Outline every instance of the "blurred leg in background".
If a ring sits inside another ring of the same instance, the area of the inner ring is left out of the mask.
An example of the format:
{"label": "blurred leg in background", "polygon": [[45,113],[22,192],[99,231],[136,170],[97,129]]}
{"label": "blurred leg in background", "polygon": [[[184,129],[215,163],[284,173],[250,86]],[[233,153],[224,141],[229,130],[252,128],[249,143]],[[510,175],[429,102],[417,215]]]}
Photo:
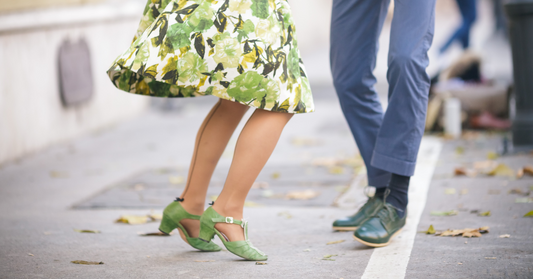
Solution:
{"label": "blurred leg in background", "polygon": [[456,41],[460,42],[463,49],[468,49],[470,42],[470,31],[473,25],[476,20],[477,12],[477,0],[456,0],[458,6],[462,17],[462,24],[454,33],[445,44],[441,47],[440,52],[443,53]]}

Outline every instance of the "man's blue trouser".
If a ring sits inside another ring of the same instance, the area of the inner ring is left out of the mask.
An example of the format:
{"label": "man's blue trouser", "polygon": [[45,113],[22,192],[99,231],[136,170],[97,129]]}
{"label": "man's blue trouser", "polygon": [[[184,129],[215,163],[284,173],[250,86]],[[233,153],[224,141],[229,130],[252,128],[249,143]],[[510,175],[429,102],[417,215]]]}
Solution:
{"label": "man's blue trouser", "polygon": [[435,0],[395,0],[394,13],[391,30],[387,77],[389,86],[387,111],[384,113],[374,87],[376,80],[372,72],[375,67],[378,48],[378,39],[388,10],[389,0],[333,0],[330,59],[334,83],[342,109],[367,167],[369,185],[380,187],[387,186],[391,173],[407,176],[413,176],[420,143],[424,130],[430,81],[425,70],[429,63],[427,52],[431,45],[434,31]]}

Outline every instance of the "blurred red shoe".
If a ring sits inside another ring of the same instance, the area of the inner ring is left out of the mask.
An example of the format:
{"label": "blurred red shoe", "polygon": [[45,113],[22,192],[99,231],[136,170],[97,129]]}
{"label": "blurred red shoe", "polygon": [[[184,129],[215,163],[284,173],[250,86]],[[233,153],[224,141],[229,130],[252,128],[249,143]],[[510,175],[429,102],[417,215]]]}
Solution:
{"label": "blurred red shoe", "polygon": [[470,121],[470,125],[472,128],[485,129],[493,129],[506,130],[510,128],[511,127],[511,123],[509,120],[505,119],[500,119],[488,112],[484,112],[480,114],[480,115],[472,117]]}

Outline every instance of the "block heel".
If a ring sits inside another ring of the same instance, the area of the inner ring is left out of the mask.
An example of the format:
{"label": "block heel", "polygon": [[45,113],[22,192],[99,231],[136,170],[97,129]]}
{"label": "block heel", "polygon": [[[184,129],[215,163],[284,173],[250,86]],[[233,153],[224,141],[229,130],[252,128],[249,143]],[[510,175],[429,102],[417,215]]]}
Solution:
{"label": "block heel", "polygon": [[166,234],[170,234],[173,230],[177,228],[178,226],[171,218],[164,214],[161,222],[159,228],[160,231]]}
{"label": "block heel", "polygon": [[213,239],[215,234],[214,223],[212,225],[206,224],[207,223],[201,221],[200,224],[200,228],[199,239],[205,241],[205,242],[209,242]]}

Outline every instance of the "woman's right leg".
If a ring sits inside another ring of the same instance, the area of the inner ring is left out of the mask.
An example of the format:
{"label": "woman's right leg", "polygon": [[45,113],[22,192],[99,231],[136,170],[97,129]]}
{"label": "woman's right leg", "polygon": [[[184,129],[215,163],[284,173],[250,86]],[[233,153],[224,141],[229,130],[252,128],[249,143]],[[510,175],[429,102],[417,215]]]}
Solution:
{"label": "woman's right leg", "polygon": [[[195,215],[201,215],[204,210],[207,191],[213,172],[226,146],[239,123],[249,107],[238,103],[226,100],[220,99],[211,110],[203,122],[198,132],[188,175],[186,187],[180,197],[182,200],[181,204],[186,211]],[[199,229],[199,220],[184,219],[180,222],[186,229],[191,237],[198,237]]]}

